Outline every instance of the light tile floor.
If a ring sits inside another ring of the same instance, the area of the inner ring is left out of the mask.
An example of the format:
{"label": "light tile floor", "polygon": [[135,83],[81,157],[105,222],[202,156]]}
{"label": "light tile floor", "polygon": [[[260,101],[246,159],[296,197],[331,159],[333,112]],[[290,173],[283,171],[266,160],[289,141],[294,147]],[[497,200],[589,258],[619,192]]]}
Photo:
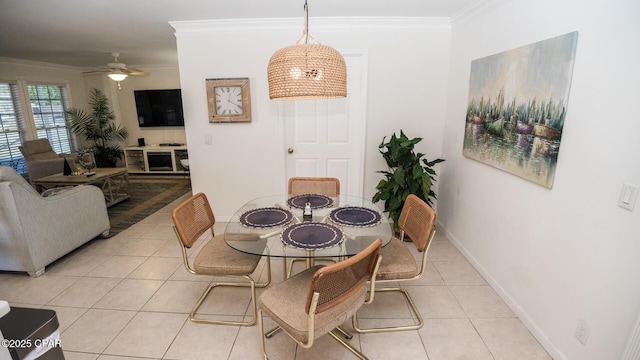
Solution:
{"label": "light tile floor", "polygon": [[[182,264],[180,248],[173,232],[170,212],[184,197],[114,237],[94,240],[48,267],[44,276],[31,278],[25,274],[0,272],[0,297],[14,306],[51,308],[56,311],[59,319],[62,345],[66,359],[72,360],[175,359],[218,359],[233,360],[260,359],[258,332],[257,326],[244,327],[196,324],[188,320],[188,313],[212,278],[189,275]],[[427,272],[420,280],[405,284],[425,319],[425,326],[417,331],[355,335],[351,342],[371,359],[485,360],[552,359],[511,310],[453,245],[439,233],[431,247]],[[345,359],[356,358],[328,336],[318,339],[312,348],[306,349],[298,346],[284,334],[280,333],[267,341],[267,350],[271,359]],[[411,321],[408,307],[399,294],[378,294],[374,303],[361,308],[359,315],[361,325],[392,324]],[[218,289],[200,309],[207,316],[222,314],[229,319],[241,319],[250,314],[247,289]],[[282,280],[281,261],[275,260],[272,267],[274,283]],[[265,269],[263,260],[255,275],[264,281]],[[217,223],[214,229],[222,233],[225,223]],[[191,255],[196,253],[200,246],[189,251]],[[348,320],[343,328],[352,329]],[[272,325],[267,318],[265,327]]]}

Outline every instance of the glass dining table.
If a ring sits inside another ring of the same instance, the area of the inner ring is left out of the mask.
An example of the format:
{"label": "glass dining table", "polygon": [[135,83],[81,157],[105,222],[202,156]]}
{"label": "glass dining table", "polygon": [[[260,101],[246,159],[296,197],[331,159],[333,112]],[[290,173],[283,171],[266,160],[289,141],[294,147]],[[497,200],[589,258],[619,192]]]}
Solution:
{"label": "glass dining table", "polygon": [[337,258],[353,256],[363,250],[377,239],[381,239],[384,246],[392,239],[392,224],[380,208],[370,201],[361,197],[344,195],[337,197],[331,197],[315,194],[296,195],[298,196],[280,195],[268,196],[251,200],[238,209],[226,226],[224,238],[227,244],[238,251],[263,256],[290,258],[308,258],[308,266],[316,258]]}

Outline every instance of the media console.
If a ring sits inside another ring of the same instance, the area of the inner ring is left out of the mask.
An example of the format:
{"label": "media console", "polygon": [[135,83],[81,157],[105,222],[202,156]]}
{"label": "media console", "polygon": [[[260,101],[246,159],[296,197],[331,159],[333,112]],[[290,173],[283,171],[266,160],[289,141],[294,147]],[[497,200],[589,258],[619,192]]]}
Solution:
{"label": "media console", "polygon": [[188,158],[187,147],[180,144],[162,144],[162,146],[144,146],[128,147],[124,148],[126,167],[129,173],[177,173],[186,172],[180,163],[180,160]]}

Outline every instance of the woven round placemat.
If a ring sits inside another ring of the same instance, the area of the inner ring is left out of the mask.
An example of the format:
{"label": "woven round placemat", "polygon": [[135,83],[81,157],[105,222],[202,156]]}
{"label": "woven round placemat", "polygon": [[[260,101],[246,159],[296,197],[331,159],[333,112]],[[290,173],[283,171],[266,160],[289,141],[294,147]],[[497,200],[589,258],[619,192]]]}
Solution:
{"label": "woven round placemat", "polygon": [[380,223],[382,218],[381,214],[375,210],[364,207],[357,207],[354,206],[350,207],[343,207],[332,210],[328,218],[333,222],[340,225],[354,227],[367,227],[374,226]]}
{"label": "woven round placemat", "polygon": [[330,224],[314,222],[304,222],[289,226],[282,233],[281,238],[284,243],[295,248],[307,250],[317,250],[329,248],[341,243],[344,239],[342,231],[337,227]]}
{"label": "woven round placemat", "polygon": [[304,209],[307,201],[310,203],[311,209],[316,209],[320,208],[329,207],[333,205],[333,201],[331,198],[324,195],[316,194],[300,194],[292,197],[288,199],[287,204],[291,207],[299,208],[300,209]]}
{"label": "woven round placemat", "polygon": [[292,213],[288,210],[276,207],[268,207],[264,208],[251,209],[241,214],[239,219],[241,224],[247,227],[256,228],[267,228],[285,225],[292,221],[293,217]]}

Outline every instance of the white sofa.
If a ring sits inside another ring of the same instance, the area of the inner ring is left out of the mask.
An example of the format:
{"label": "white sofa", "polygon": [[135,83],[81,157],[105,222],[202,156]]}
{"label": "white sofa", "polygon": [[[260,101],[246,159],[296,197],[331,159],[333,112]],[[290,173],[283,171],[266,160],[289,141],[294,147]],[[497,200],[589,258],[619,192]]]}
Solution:
{"label": "white sofa", "polygon": [[26,272],[33,276],[43,275],[46,266],[85,243],[100,235],[107,236],[110,226],[104,195],[100,189],[91,185],[81,185],[48,197],[41,197],[30,184],[12,168],[0,166],[0,270]]}

